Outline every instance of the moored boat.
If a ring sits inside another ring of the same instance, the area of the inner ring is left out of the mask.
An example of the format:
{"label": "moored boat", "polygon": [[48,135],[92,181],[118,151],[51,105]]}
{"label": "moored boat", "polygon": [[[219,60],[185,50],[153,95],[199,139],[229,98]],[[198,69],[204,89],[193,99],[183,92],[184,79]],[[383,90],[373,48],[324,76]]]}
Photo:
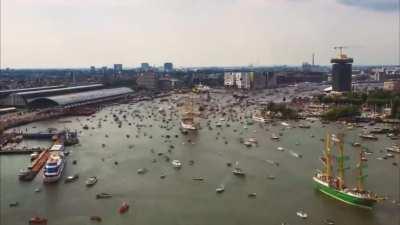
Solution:
{"label": "moored boat", "polygon": [[90,187],[97,183],[98,179],[97,181],[97,177],[93,176],[91,177],[89,177],[86,181],[85,183],[87,187]]}
{"label": "moored boat", "polygon": [[378,140],[378,137],[372,134],[364,133],[362,134],[360,134],[359,137],[367,140]]}
{"label": "moored boat", "polygon": [[65,164],[64,153],[61,151],[55,150],[51,150],[50,153],[49,157],[46,163],[44,168],[43,181],[46,183],[57,182],[61,177],[64,170]]}
{"label": "moored boat", "polygon": [[74,174],[74,175],[69,176],[65,179],[65,183],[67,183],[72,182],[78,179],[79,177],[79,175],[78,174]]}
{"label": "moored boat", "polygon": [[128,203],[125,202],[124,201],[118,210],[120,214],[126,213],[129,209],[129,207],[130,207]]}
{"label": "moored boat", "polygon": [[396,145],[393,145],[395,146],[385,148],[386,151],[397,153],[400,153],[400,147]]}
{"label": "moored boat", "polygon": [[171,162],[174,167],[174,168],[179,169],[181,168],[182,164],[179,160],[174,160]]}
{"label": "moored boat", "polygon": [[296,215],[303,219],[304,219],[308,218],[308,214],[303,211],[304,210],[300,210],[296,212]]}
{"label": "moored boat", "polygon": [[30,217],[29,224],[33,225],[36,224],[43,225],[47,224],[47,220],[48,219],[44,218],[41,217],[35,216],[31,218]]}

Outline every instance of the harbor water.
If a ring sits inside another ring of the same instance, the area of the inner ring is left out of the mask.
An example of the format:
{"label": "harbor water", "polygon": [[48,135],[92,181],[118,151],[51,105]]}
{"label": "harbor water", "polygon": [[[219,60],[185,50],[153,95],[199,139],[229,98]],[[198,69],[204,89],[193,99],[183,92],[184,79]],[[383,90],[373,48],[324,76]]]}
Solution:
{"label": "harbor water", "polygon": [[[118,105],[106,107],[91,117],[72,117],[33,123],[16,128],[33,132],[50,128],[77,130],[81,144],[65,148],[70,152],[62,179],[56,184],[43,184],[42,173],[31,182],[18,181],[18,171],[30,164],[28,155],[14,155],[0,156],[1,194],[1,224],[8,225],[27,224],[32,215],[46,217],[50,225],[91,224],[90,216],[101,216],[103,224],[121,225],[125,224],[202,225],[229,225],[293,224],[324,224],[325,219],[332,219],[336,224],[369,225],[397,225],[400,221],[399,206],[393,200],[399,200],[399,167],[391,163],[400,161],[400,155],[384,160],[376,160],[385,154],[384,149],[396,143],[384,135],[379,135],[379,141],[361,140],[358,136],[363,128],[348,128],[339,123],[323,125],[318,121],[310,123],[311,129],[297,128],[300,122],[285,121],[295,128],[288,128],[277,122],[276,126],[256,123],[249,125],[235,121],[221,120],[222,115],[211,113],[207,119],[201,119],[201,129],[195,134],[183,135],[179,130],[179,113],[171,114],[169,109],[164,119],[158,112],[158,107],[169,108],[169,103],[156,100],[130,105]],[[313,187],[312,177],[316,169],[323,168],[319,159],[324,149],[323,139],[327,133],[345,133],[345,153],[351,158],[346,162],[350,168],[346,171],[346,180],[349,187],[355,185],[357,151],[350,142],[359,142],[374,153],[368,154],[366,188],[387,197],[386,201],[379,203],[371,210],[354,207],[332,199],[316,191]],[[248,148],[240,142],[240,138],[245,139],[255,137],[259,143]],[[231,173],[236,164],[246,173],[246,177],[237,177]],[[95,175],[99,181],[92,187],[85,187],[85,179]],[[118,209],[124,200],[131,206],[127,213],[119,214]],[[63,183],[66,176],[79,173],[79,180],[69,183]],[[114,197],[106,199],[96,199],[97,193],[110,193]],[[182,169],[175,169],[171,163],[174,158],[182,162]],[[295,215],[300,209],[308,213],[308,219],[302,219]],[[28,141],[32,145],[49,146],[50,142]],[[280,134],[280,141],[271,140],[271,134]],[[225,190],[222,194],[214,191],[223,184]],[[299,159],[290,154],[290,150],[303,155]],[[121,127],[113,118],[113,113],[121,120]],[[138,174],[137,169],[146,168],[146,173]],[[18,207],[9,207],[9,203],[19,202]],[[216,128],[215,123],[222,123],[222,127]],[[249,197],[249,193],[256,193],[256,197]],[[278,151],[277,147],[283,147],[285,151]],[[204,181],[192,180],[201,177]],[[60,122],[70,119],[70,123]],[[88,125],[88,129],[83,129],[83,125]],[[212,130],[207,126],[208,119]],[[274,165],[269,160],[279,163]],[[271,175],[276,179],[268,179]],[[76,165],[71,162],[77,160]],[[41,191],[35,192],[38,187]]]}

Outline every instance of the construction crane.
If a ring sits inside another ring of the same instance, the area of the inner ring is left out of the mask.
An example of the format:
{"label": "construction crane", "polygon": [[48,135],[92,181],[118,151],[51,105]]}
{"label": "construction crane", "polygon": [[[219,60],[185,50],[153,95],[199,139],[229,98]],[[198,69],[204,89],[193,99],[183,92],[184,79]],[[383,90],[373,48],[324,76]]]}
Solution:
{"label": "construction crane", "polygon": [[344,46],[335,46],[334,48],[335,50],[339,50],[338,58],[341,59],[346,59],[347,57],[347,55],[345,54],[343,54],[343,49],[347,49],[350,47]]}

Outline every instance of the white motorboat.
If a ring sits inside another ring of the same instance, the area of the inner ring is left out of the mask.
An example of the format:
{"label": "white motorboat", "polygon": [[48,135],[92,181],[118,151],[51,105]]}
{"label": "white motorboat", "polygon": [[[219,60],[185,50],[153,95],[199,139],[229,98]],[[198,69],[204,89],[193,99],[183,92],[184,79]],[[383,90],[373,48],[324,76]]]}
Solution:
{"label": "white motorboat", "polygon": [[182,164],[179,160],[172,160],[172,162],[171,162],[174,167],[174,168],[178,169],[181,168]]}

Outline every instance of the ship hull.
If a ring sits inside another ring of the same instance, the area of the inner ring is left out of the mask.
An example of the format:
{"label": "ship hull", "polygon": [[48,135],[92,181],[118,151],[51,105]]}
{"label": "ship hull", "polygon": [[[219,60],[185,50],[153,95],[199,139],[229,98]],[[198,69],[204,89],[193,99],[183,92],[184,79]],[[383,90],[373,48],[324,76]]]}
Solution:
{"label": "ship hull", "polygon": [[65,161],[64,160],[61,164],[59,169],[56,174],[52,175],[47,175],[46,172],[43,176],[43,182],[46,183],[53,183],[58,181],[61,177],[63,173],[65,165]]}
{"label": "ship hull", "polygon": [[192,124],[188,124],[181,121],[181,128],[188,131],[192,130],[193,131],[198,129]]}
{"label": "ship hull", "polygon": [[351,195],[343,191],[338,190],[332,187],[330,187],[325,184],[314,177],[313,179],[314,181],[315,188],[322,193],[330,197],[348,204],[360,207],[365,208],[371,209],[376,202],[376,200],[375,199],[363,198]]}
{"label": "ship hull", "polygon": [[268,122],[267,119],[266,119],[262,117],[254,116],[253,115],[252,120],[256,122],[267,123]]}

